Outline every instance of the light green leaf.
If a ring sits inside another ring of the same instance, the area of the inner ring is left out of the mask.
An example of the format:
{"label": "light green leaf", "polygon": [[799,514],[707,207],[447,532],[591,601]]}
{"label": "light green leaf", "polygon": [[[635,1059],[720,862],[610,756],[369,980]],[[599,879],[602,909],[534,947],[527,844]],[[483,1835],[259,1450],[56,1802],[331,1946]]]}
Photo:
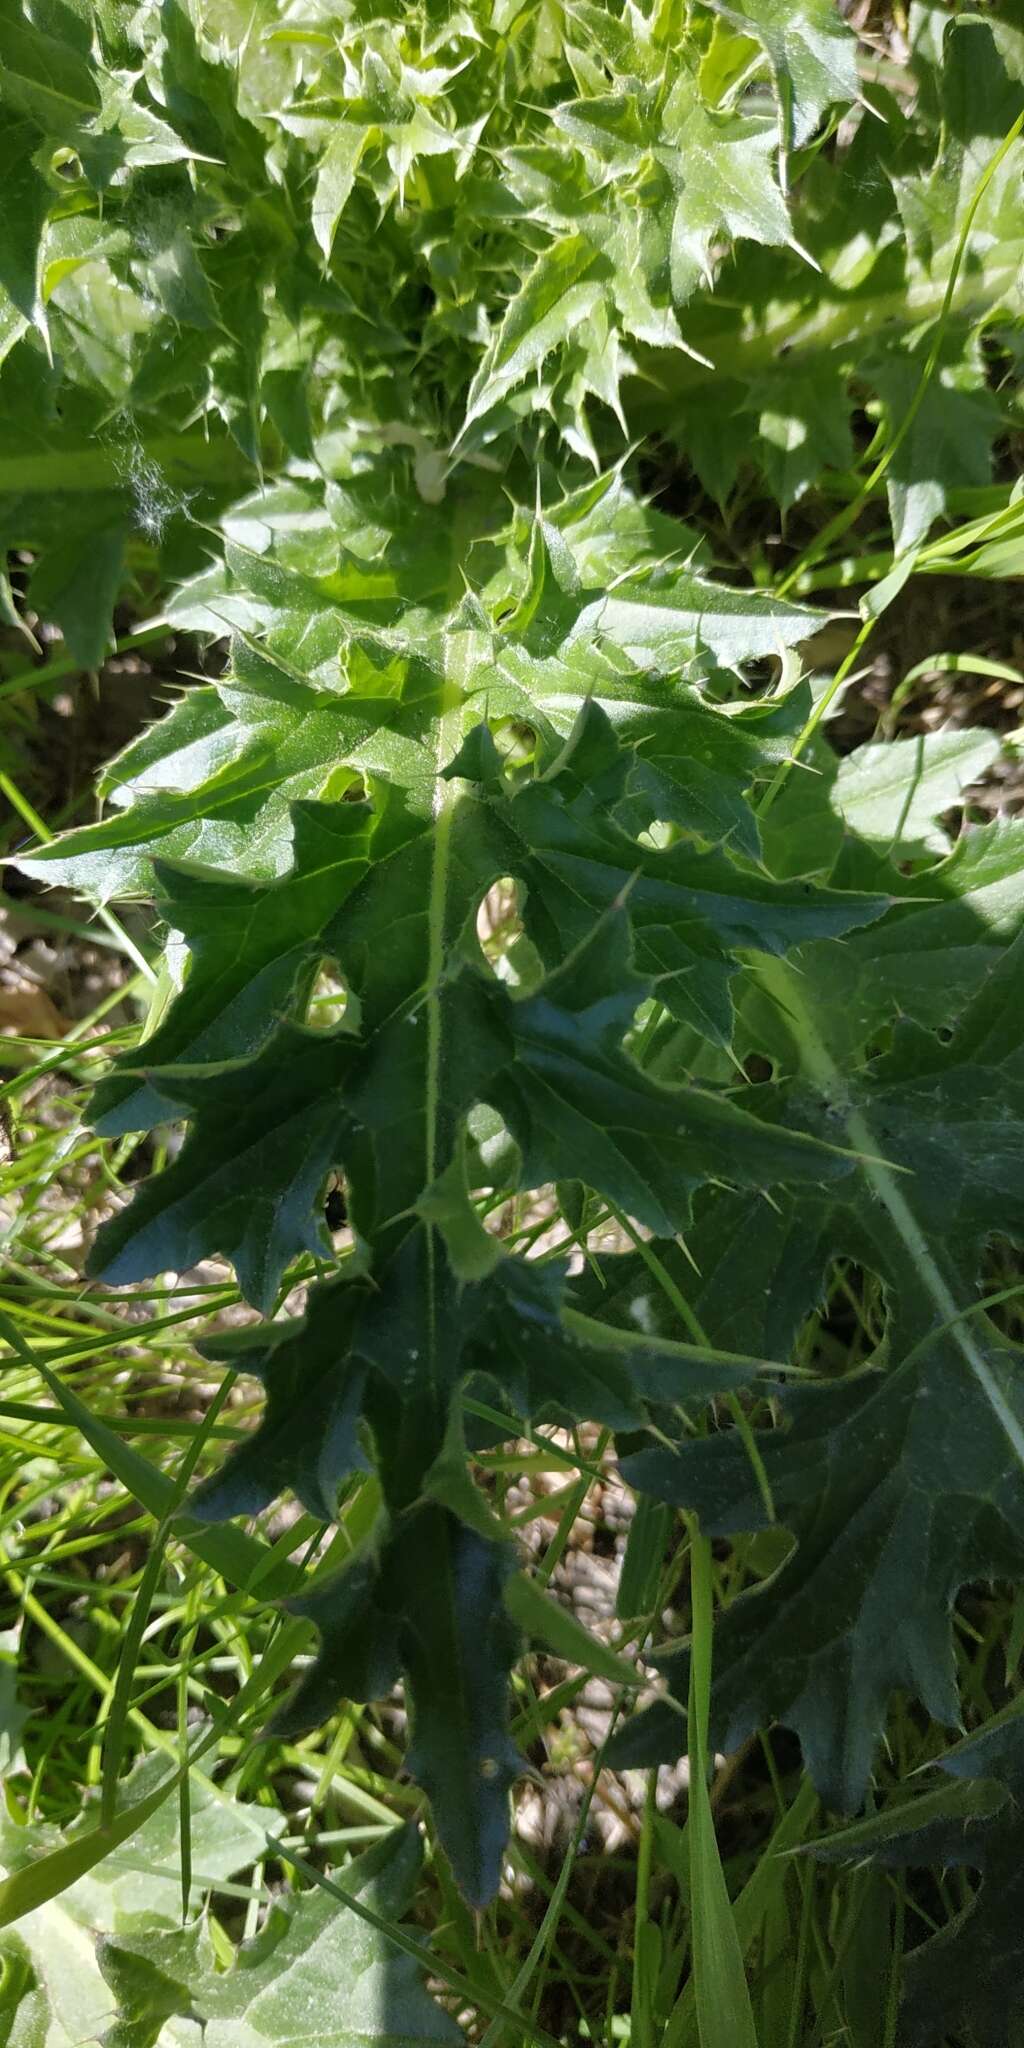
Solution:
{"label": "light green leaf", "polygon": [[725,4],[725,0],[710,0],[717,12],[761,45],[769,57],[779,93],[785,146],[798,146],[808,140],[826,108],[835,103],[848,104],[859,96],[855,38],[843,21],[834,0],[743,0],[741,5]]}
{"label": "light green leaf", "polygon": [[[110,2048],[195,2048],[200,2038],[207,2048],[295,2048],[315,2037],[319,2048],[368,2048],[400,2041],[409,2048],[460,2041],[461,2031],[424,1990],[416,1963],[329,1893],[313,1890],[275,1902],[266,1927],[252,1943],[243,1946],[233,1969],[217,1970],[212,1946],[202,1926],[149,1934],[126,1929],[101,1941],[98,1955],[109,1996],[116,2000],[117,2017],[103,2041]],[[393,1922],[409,1904],[422,1853],[414,1831],[409,1829],[341,1869],[332,1881]]]}
{"label": "light green leaf", "polygon": [[469,387],[461,435],[493,409],[530,373],[539,369],[552,349],[573,335],[592,314],[602,293],[594,274],[598,259],[592,244],[578,233],[555,242],[539,257],[506,312]]}
{"label": "light green leaf", "polygon": [[337,226],[353,187],[358,167],[372,131],[353,122],[337,121],[318,168],[312,210],[313,233],[326,261],[330,258]]}
{"label": "light green leaf", "polygon": [[712,237],[720,230],[779,247],[793,240],[789,215],[770,163],[778,141],[773,127],[767,122],[707,110],[692,80],[683,75],[673,89],[663,115],[667,149],[658,152],[678,192],[673,229],[673,293],[678,303],[689,296],[689,264],[705,269]]}
{"label": "light green leaf", "polygon": [[957,802],[964,788],[980,779],[1002,753],[998,735],[980,729],[968,730],[935,732],[888,743],[862,746],[840,763],[833,788],[833,802],[848,828],[864,839],[906,859],[917,852],[948,851],[949,839],[937,822]]}
{"label": "light green leaf", "polygon": [[[62,1850],[66,1867],[60,1892],[20,1911],[16,1932],[0,1934],[0,1958],[7,1966],[19,1960],[25,1964],[17,2015],[40,2025],[45,2048],[72,2048],[105,2030],[111,2018],[110,1994],[95,1961],[95,1935],[134,1926],[173,1927],[181,1908],[180,1849],[177,1800],[166,1795],[176,1782],[165,1758],[148,1758],[125,1784],[125,1814],[106,1830],[103,1860],[87,1860],[96,1826],[89,1815]],[[265,1815],[254,1821],[258,1809],[234,1802],[195,1776],[191,1796],[193,1904],[197,1904],[210,1885],[227,1878],[262,1854],[266,1841]],[[7,1817],[0,1835],[0,1857],[9,1874],[4,1889],[4,1907],[20,1878],[27,1898],[33,1874],[61,1849],[57,1830],[37,1825],[19,1828]],[[74,1869],[74,1850],[81,1850],[78,1875]]]}
{"label": "light green leaf", "polygon": [[[887,483],[896,554],[903,554],[924,538],[946,506],[947,491],[961,486],[987,483],[991,473],[991,447],[999,426],[999,409],[986,384],[982,363],[973,344],[965,348],[962,336],[953,338],[889,469]],[[921,346],[912,353],[890,350],[873,367],[874,378],[885,402],[894,432],[921,381]]]}

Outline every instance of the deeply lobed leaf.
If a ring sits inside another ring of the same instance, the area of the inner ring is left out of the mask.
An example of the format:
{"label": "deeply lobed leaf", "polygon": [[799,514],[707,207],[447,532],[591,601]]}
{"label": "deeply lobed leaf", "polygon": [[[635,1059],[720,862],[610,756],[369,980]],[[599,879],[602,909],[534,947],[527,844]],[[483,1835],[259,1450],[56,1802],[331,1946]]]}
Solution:
{"label": "deeply lobed leaf", "polygon": [[[1021,55],[1007,24],[913,9],[906,103],[861,107],[855,39],[825,0],[765,0],[669,15],[575,1],[571,36],[554,45],[532,11],[343,10],[324,32],[262,3],[242,30],[230,0],[163,0],[122,18],[0,4],[5,175],[17,203],[0,235],[0,537],[33,558],[31,592],[86,667],[102,659],[126,558],[179,580],[174,624],[231,642],[224,675],[189,691],[105,773],[106,816],[21,859],[28,873],[106,898],[155,894],[185,968],[141,1047],[102,1081],[93,1110],[111,1134],[187,1120],[182,1150],[102,1232],[92,1270],[117,1283],[225,1253],[265,1321],[221,1354],[264,1384],[262,1422],[191,1503],[205,1517],[260,1513],[284,1488],[328,1521],[352,1476],[374,1467],[385,1505],[365,1548],[306,1602],[322,1649],[275,1725],[290,1732],[406,1680],[417,1773],[463,1888],[479,1904],[498,1884],[514,1755],[507,1728],[510,1545],[466,1469],[465,1388],[508,1421],[595,1419],[632,1436],[629,1476],[724,1533],[778,1516],[796,1545],[773,1581],[726,1614],[715,1652],[716,1741],[776,1716],[797,1727],[820,1786],[840,1805],[861,1798],[890,1690],[908,1686],[941,1718],[956,1717],[948,1609],[966,1578],[1021,1570],[1023,1425],[1012,1354],[975,1307],[987,1238],[1019,1228],[1021,828],[1011,823],[948,842],[942,816],[999,751],[990,735],[946,733],[834,760],[792,658],[820,615],[722,580],[698,534],[654,509],[601,460],[652,421],[720,501],[753,472],[786,510],[851,462],[851,412],[910,421],[886,477],[896,554],[916,548],[957,491],[985,485],[1008,400],[992,387],[1019,270],[1019,144],[988,170],[1021,105]],[[870,1365],[844,1382],[786,1380],[795,1344],[838,1257],[878,1279],[885,1309]],[[591,1193],[652,1249],[574,1272],[568,1235],[540,1259],[498,1241],[491,1212],[582,1182],[564,1217],[578,1237]],[[752,1383],[776,1404],[753,1471],[743,1430],[700,1431],[708,1398]],[[164,1965],[143,1948],[109,1960],[132,2027]],[[678,1754],[679,1714],[654,1710],[626,1731],[622,1756]],[[499,894],[522,929],[494,970],[476,938],[481,907]],[[333,1273],[322,1198],[341,1175],[354,1237]],[[492,472],[508,459],[510,487],[537,507],[510,513]],[[277,1310],[293,1278],[308,1287],[303,1316]],[[341,1020],[317,1029],[320,975]],[[943,301],[970,208],[957,290]],[[681,1698],[686,1651],[664,1660]],[[422,2038],[445,2037],[418,2000]]]}

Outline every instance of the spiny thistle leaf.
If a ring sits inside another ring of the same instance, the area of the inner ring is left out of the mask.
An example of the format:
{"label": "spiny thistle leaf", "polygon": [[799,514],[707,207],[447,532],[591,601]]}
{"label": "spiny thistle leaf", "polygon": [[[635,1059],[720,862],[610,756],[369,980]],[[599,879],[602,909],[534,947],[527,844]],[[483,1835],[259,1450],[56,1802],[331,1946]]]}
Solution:
{"label": "spiny thistle leaf", "polygon": [[929,2048],[955,2031],[972,2048],[1002,2048],[1013,2039],[1022,1962],[1021,1921],[1020,1801],[1024,1790],[1024,1734],[1019,1703],[1014,1702],[936,1761],[953,1783],[927,1791],[810,1846],[820,1861],[865,1861],[896,1868],[928,1864],[965,1865],[983,1871],[982,1888],[940,1932],[917,1949],[908,1960],[901,2023],[902,2033],[912,2048]]}
{"label": "spiny thistle leaf", "polygon": [[[733,1197],[708,1200],[690,1247],[707,1278],[697,1311],[712,1341],[725,1341],[715,1311],[753,1240],[764,1306],[753,1311],[780,1350],[790,1350],[800,1320],[818,1300],[828,1262],[838,1254],[861,1262],[882,1280],[888,1311],[880,1348],[885,1370],[872,1366],[833,1385],[795,1386],[781,1392],[781,1427],[764,1438],[760,1455],[775,1514],[797,1537],[797,1548],[769,1585],[737,1601],[722,1621],[716,1652],[714,1713],[726,1748],[770,1717],[795,1726],[823,1796],[845,1812],[862,1802],[889,1693],[900,1686],[921,1697],[936,1719],[955,1725],[958,1715],[949,1614],[953,1599],[969,1579],[1024,1571],[1024,1408],[1011,1353],[974,1307],[980,1255],[989,1234],[1024,1232],[1024,1185],[1019,1168],[1024,1126],[1024,937],[998,958],[946,1043],[909,1023],[898,1028],[892,1050],[822,1103],[818,1129],[844,1130],[866,1157],[848,1192],[805,1204],[785,1193],[771,1213]],[[640,1450],[623,1462],[630,1482],[660,1498],[696,1509],[712,1534],[765,1525],[766,1501],[739,1434],[730,1430],[700,1442]],[[621,1738],[619,1757],[646,1761],[680,1745],[675,1717],[656,1707]],[[781,1029],[805,1044],[811,1015],[828,1031],[828,1008],[779,981]],[[804,1085],[780,1083],[766,1091],[765,1114],[783,1128]],[[686,1651],[663,1659],[677,1697],[685,1698]]]}
{"label": "spiny thistle leaf", "polygon": [[[671,678],[710,620],[718,660],[807,632],[814,615],[720,588],[684,567],[645,566],[651,535],[617,485],[605,548],[618,550],[617,590],[603,597],[593,494],[529,536],[487,587],[449,612],[421,561],[426,604],[402,610],[399,578],[382,620],[355,617],[353,590],[381,572],[350,553],[342,589],[331,531],[259,554],[232,543],[225,586],[234,598],[266,607],[238,635],[228,679],[182,706],[115,771],[122,810],[34,857],[32,867],[87,880],[93,860],[152,857],[163,909],[190,949],[185,985],[144,1046],[101,1085],[94,1107],[106,1129],[132,1129],[184,1110],[190,1128],[180,1155],[101,1231],[92,1267],[116,1283],[226,1253],[247,1296],[269,1314],[291,1261],[304,1252],[327,1256],[321,1193],[329,1172],[342,1170],[358,1252],[337,1283],[313,1287],[305,1322],[275,1324],[235,1355],[263,1378],[268,1398],[261,1428],[195,1499],[200,1514],[254,1513],[288,1486],[315,1515],[333,1516],[341,1486],[373,1456],[388,1513],[370,1578],[360,1568],[320,1601],[325,1650],[284,1725],[332,1704],[331,1683],[387,1685],[404,1672],[415,1714],[411,1764],[433,1796],[440,1833],[467,1893],[482,1900],[497,1881],[511,1762],[501,1705],[512,1646],[501,1600],[501,1556],[441,1498],[426,1506],[459,1385],[485,1379],[510,1414],[588,1412],[619,1427],[743,1381],[743,1368],[712,1351],[693,1358],[564,1320],[563,1276],[496,1253],[467,1279],[459,1213],[475,1228],[480,1168],[467,1165],[469,1119],[481,1102],[498,1112],[516,1148],[518,1185],[535,1190],[571,1171],[656,1233],[687,1227],[693,1193],[710,1178],[754,1189],[794,1179],[818,1187],[852,1172],[849,1150],[797,1128],[784,1132],[747,1113],[740,1089],[655,1082],[629,1052],[636,1012],[654,996],[725,1044],[731,1032],[730,984],[750,950],[768,955],[879,919],[890,896],[771,880],[757,863],[757,835],[729,830],[749,778],[770,771],[800,695],[736,716]],[[519,991],[503,986],[483,961],[473,927],[480,904],[507,877],[518,882],[541,977]],[[655,848],[643,834],[663,786],[687,816],[684,750],[692,743],[707,761],[696,818],[718,843]],[[306,1015],[322,963],[334,962],[347,1003],[342,1022],[317,1031]],[[221,871],[164,859],[207,813]],[[511,705],[534,724],[534,762],[506,765],[491,730],[508,735]],[[177,781],[184,750],[206,778],[183,799],[153,786],[163,760]],[[628,736],[638,714],[665,763],[652,786]],[[448,1668],[461,1671],[459,1714],[442,1686]],[[220,713],[236,712],[234,759]],[[453,1629],[450,1660],[436,1646]]]}
{"label": "spiny thistle leaf", "polygon": [[[900,574],[961,492],[988,492],[993,448],[1013,418],[1023,66],[1011,23],[911,9],[906,85],[897,100],[827,0],[762,0],[670,10],[572,0],[562,36],[491,5],[340,10],[323,31],[262,0],[242,29],[233,0],[147,0],[129,12],[0,0],[0,87],[10,219],[0,231],[0,541],[16,561],[0,601],[55,620],[75,662],[100,664],[122,587],[164,589],[174,629],[227,643],[227,659],[104,771],[102,816],[17,859],[27,873],[103,900],[154,897],[173,941],[162,1007],[95,1091],[96,1123],[119,1135],[184,1120],[184,1142],[99,1233],[90,1270],[118,1283],[226,1255],[263,1321],[210,1351],[262,1384],[261,1420],[192,1497],[198,1518],[259,1514],[284,1490],[329,1522],[349,1487],[380,1514],[344,1570],[300,1596],[321,1648],[273,1725],[290,1733],[405,1682],[416,1773],[462,1888],[479,1905],[499,1884],[514,1752],[508,1726],[513,1545],[468,1461],[475,1430],[595,1421],[622,1434],[629,1474],[718,1532],[780,1521],[796,1542],[776,1576],[729,1607],[714,1649],[714,1741],[777,1717],[797,1727],[822,1790],[847,1806],[863,1795],[889,1693],[900,1686],[956,1718],[948,1609],[967,1578],[1024,1572],[1024,1415],[1011,1348],[977,1306],[990,1239],[1021,1231],[1023,828],[1013,820],[948,839],[947,811],[1003,751],[992,735],[945,733],[834,757],[817,687],[794,656],[827,616],[765,589],[764,492],[803,521],[819,492],[884,519],[879,450]],[[864,1360],[846,1380],[791,1369],[839,1259],[864,1270]],[[647,489],[663,458],[697,510],[740,491],[745,515],[716,546],[632,488],[625,448],[647,433]],[[1005,502],[920,567],[1018,574],[1019,507]],[[161,1951],[110,1960],[126,2029],[183,2020]],[[183,2025],[260,2033],[252,2011],[219,1991],[198,1948]],[[626,1731],[622,1755],[679,1754],[679,1713],[655,1708]],[[446,2026],[413,1985],[404,2033],[444,2039]],[[595,1221],[628,1233],[636,1253],[593,1254]],[[347,1239],[328,1234],[323,1201],[343,1184]],[[262,2038],[292,2039],[278,2009]],[[665,1660],[680,1693],[686,1651]]]}
{"label": "spiny thistle leaf", "polygon": [[358,1917],[345,1901],[354,1898],[380,1919],[394,1924],[410,1905],[423,1853],[414,1829],[400,1829],[346,1866],[330,1880],[343,1896],[315,1889],[279,1900],[256,1941],[243,1946],[232,1970],[220,1968],[204,1921],[186,1929],[125,1927],[103,1937],[97,1955],[109,1996],[116,2001],[116,2019],[103,2037],[106,2048],[182,2048],[199,2030],[212,2048],[298,2048],[313,2032],[323,2048],[366,2048],[399,2040],[413,2048],[459,2043],[462,2032],[425,1990],[414,1956],[397,1949],[385,1933]]}

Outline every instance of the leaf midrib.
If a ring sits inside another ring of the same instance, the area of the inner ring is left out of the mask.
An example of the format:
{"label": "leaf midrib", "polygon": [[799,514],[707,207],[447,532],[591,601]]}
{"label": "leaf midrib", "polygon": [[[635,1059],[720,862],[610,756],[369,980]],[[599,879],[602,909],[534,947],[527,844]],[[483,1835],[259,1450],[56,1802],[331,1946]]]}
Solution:
{"label": "leaf midrib", "polygon": [[788,1022],[808,1078],[832,1100],[840,1104],[851,1146],[859,1155],[859,1169],[886,1210],[923,1287],[984,1396],[1022,1471],[1024,1467],[1024,1430],[1014,1414],[983,1351],[975,1339],[904,1194],[897,1171],[885,1160],[883,1142],[872,1130],[865,1114],[850,1101],[847,1083],[821,1035],[796,973],[785,961],[759,956],[754,971]]}

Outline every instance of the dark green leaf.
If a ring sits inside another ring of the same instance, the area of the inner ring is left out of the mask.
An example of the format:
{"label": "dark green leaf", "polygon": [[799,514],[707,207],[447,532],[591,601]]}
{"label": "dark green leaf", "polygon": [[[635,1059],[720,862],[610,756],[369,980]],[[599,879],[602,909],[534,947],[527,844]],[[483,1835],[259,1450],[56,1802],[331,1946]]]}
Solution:
{"label": "dark green leaf", "polygon": [[[1022,1004],[1024,940],[1018,938],[989,973],[947,1045],[913,1026],[903,1027],[889,1056],[876,1060],[845,1103],[825,1110],[869,1151],[883,1146],[887,1165],[867,1163],[838,1202],[784,1197],[769,1228],[764,1270],[782,1272],[784,1293],[756,1313],[774,1318],[773,1339],[788,1349],[801,1316],[815,1305],[829,1258],[843,1254],[881,1276],[891,1305],[884,1340],[885,1371],[870,1366],[834,1384],[793,1385],[780,1392],[782,1425],[760,1443],[776,1515],[797,1536],[796,1550],[767,1588],[737,1600],[723,1620],[715,1652],[715,1709],[720,1740],[729,1748],[758,1723],[775,1716],[797,1729],[822,1796],[847,1811],[862,1799],[888,1695],[898,1686],[921,1696],[934,1717],[951,1725],[958,1715],[948,1611],[960,1587],[973,1577],[1024,1570],[1024,1411],[1011,1354],[970,1304],[985,1235],[1024,1229]],[[630,1480],[655,1496],[694,1508],[712,1534],[765,1525],[763,1489],[738,1431],[723,1431],[705,1441],[637,1451],[624,1462]],[[758,1240],[734,1197],[708,1203],[700,1233],[715,1262],[699,1310],[716,1337],[715,1294],[743,1248]],[[635,1760],[679,1743],[664,1710],[656,1710],[624,1734],[619,1755]],[[665,1660],[676,1695],[682,1698],[688,1657],[679,1651]],[[776,1264],[791,1242],[798,1246],[802,1269]],[[899,1633],[889,1626],[894,1610],[905,1616]]]}

